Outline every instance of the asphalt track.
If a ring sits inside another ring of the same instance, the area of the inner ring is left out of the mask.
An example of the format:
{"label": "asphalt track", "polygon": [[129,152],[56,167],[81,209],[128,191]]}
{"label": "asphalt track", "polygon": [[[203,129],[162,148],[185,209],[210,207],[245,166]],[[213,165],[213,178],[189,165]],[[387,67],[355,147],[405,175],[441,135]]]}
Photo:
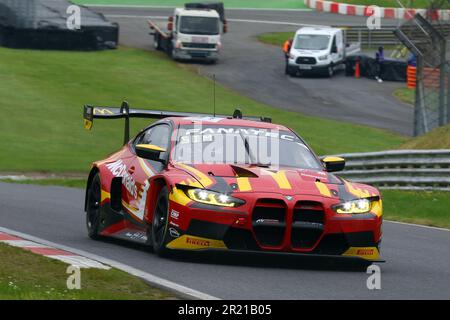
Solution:
{"label": "asphalt track", "polygon": [[[362,124],[393,131],[411,136],[413,125],[413,108],[397,101],[392,95],[393,90],[404,85],[400,83],[386,82],[380,84],[373,80],[348,78],[341,71],[333,79],[319,78],[290,78],[284,74],[284,62],[281,49],[276,47],[259,43],[255,37],[262,33],[277,31],[294,31],[302,25],[365,25],[365,18],[355,17],[306,11],[228,10],[227,15],[231,31],[223,37],[223,49],[220,62],[216,65],[199,65],[200,73],[210,77],[214,74],[220,83],[260,102],[284,109],[327,118]],[[121,45],[153,50],[153,42],[146,21],[149,16],[166,23],[165,18],[174,10],[155,8],[93,8],[103,13],[107,18],[120,24],[120,41]],[[392,25],[397,21],[385,20],[384,25]],[[230,112],[236,107],[230,106]]]}
{"label": "asphalt track", "polygon": [[84,191],[69,188],[10,184],[0,183],[0,225],[4,227],[57,243],[102,256],[123,263],[165,279],[219,298],[232,299],[450,299],[450,231],[439,230],[387,222],[384,223],[384,235],[382,247],[382,257],[388,262],[380,264],[382,290],[368,290],[366,286],[367,273],[359,271],[352,271],[347,268],[325,266],[321,263],[292,258],[215,255],[188,256],[176,259],[168,259],[160,258],[141,247],[115,241],[92,241],[86,235],[83,209]]}

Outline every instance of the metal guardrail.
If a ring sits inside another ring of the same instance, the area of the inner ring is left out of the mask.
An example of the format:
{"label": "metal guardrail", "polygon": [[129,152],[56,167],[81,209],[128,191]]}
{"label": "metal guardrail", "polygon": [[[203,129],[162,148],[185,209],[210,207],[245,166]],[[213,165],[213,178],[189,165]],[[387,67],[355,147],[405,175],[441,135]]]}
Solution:
{"label": "metal guardrail", "polygon": [[345,170],[337,174],[350,181],[365,183],[386,189],[425,190],[450,191],[450,150],[398,150],[391,151],[364,153],[355,153],[338,155],[346,159],[346,166]]}
{"label": "metal guardrail", "polygon": [[[358,42],[362,45],[372,47],[383,45],[394,45],[399,44],[398,38],[394,35],[394,31],[397,30],[395,26],[382,27],[381,29],[377,29],[371,30],[366,27],[356,26],[346,26],[348,27],[343,27],[346,31],[347,42]],[[438,26],[439,30],[447,37],[450,37],[450,24],[446,23]]]}

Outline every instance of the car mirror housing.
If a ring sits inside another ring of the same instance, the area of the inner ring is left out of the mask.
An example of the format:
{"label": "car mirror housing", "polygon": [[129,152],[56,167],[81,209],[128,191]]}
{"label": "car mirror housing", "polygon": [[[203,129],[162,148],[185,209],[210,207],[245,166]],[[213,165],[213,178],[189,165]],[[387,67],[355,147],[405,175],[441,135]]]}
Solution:
{"label": "car mirror housing", "polygon": [[330,157],[325,157],[322,161],[324,164],[327,172],[336,172],[344,170],[345,166],[345,159],[338,157],[334,157],[328,156]]}
{"label": "car mirror housing", "polygon": [[161,152],[162,153],[167,151],[165,149],[154,145],[148,144],[139,144],[135,146],[136,155],[141,158],[148,159],[146,160],[151,160],[160,162],[164,162],[164,160],[160,159]]}

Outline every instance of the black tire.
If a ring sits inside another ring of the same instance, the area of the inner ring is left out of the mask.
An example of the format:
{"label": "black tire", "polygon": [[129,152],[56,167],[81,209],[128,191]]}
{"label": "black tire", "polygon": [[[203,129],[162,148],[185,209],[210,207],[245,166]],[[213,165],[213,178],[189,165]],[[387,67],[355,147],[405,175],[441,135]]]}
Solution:
{"label": "black tire", "polygon": [[101,188],[100,177],[99,173],[96,173],[88,187],[87,197],[86,220],[86,224],[88,235],[91,239],[97,240],[101,238],[99,234],[99,230],[101,219]]}
{"label": "black tire", "polygon": [[164,186],[161,190],[157,198],[153,219],[151,227],[151,238],[153,249],[155,253],[161,256],[167,255],[168,251],[166,247],[167,242],[169,237],[167,232],[168,228],[169,198],[167,186]]}
{"label": "black tire", "polygon": [[334,75],[334,67],[332,64],[328,66],[325,70],[325,76],[328,78],[332,78]]}

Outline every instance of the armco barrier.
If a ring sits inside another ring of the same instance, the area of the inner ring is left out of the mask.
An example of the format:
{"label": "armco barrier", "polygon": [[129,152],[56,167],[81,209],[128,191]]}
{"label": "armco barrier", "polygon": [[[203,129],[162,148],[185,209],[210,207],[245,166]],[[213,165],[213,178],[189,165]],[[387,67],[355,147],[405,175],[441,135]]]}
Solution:
{"label": "armco barrier", "polygon": [[421,190],[427,190],[450,191],[450,150],[398,150],[391,151],[364,153],[355,153],[338,155],[346,159],[346,166],[345,170],[337,174],[350,181],[365,183],[388,189]]}

